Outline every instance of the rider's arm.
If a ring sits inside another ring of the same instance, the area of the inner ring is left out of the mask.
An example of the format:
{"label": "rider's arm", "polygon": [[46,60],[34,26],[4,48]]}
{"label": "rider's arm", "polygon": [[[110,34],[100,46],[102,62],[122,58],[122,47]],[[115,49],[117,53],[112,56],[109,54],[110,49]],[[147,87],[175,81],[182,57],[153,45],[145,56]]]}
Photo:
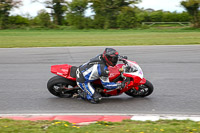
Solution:
{"label": "rider's arm", "polygon": [[101,82],[104,87],[104,88],[111,89],[115,89],[119,88],[120,85],[116,83],[112,82],[109,82],[109,78],[107,77],[102,77],[104,76],[100,77]]}
{"label": "rider's arm", "polygon": [[120,88],[121,84],[116,83],[112,82],[109,81],[109,71],[107,67],[103,67],[103,69],[102,66],[98,66],[101,67],[101,68],[98,69],[100,73],[100,78],[101,82],[104,87],[104,88],[111,89],[115,89]]}

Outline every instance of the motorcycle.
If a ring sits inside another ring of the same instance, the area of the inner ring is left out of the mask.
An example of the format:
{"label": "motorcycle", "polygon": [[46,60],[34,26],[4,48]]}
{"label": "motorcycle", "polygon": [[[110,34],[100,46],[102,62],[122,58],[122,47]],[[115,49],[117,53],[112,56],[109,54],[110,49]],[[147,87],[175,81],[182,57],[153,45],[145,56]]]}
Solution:
{"label": "motorcycle", "polygon": [[[120,56],[118,60],[123,62],[123,64],[118,64],[113,67],[108,67],[109,71],[109,78],[110,82],[124,82],[125,84],[124,88],[120,88],[112,90],[109,90],[103,87],[99,79],[92,82],[93,87],[97,90],[96,91],[100,93],[102,97],[106,97],[115,96],[119,95],[123,93],[127,94],[128,96],[137,97],[144,97],[148,96],[153,93],[154,88],[151,82],[145,79],[141,67],[134,61],[128,60],[126,56]],[[57,75],[48,80],[47,87],[50,93],[58,97],[65,98],[77,97],[80,94],[77,92],[82,91],[77,85],[76,82],[76,71],[78,67],[67,64],[63,64],[59,65],[55,65],[51,66],[51,72]]]}

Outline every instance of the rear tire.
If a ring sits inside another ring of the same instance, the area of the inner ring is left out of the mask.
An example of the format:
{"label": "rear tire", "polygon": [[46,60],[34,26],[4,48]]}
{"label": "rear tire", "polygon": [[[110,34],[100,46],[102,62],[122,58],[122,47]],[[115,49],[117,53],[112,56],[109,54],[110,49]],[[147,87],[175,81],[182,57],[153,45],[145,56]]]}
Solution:
{"label": "rear tire", "polygon": [[76,86],[76,82],[72,81],[60,76],[55,76],[50,79],[49,80],[47,84],[47,89],[48,87],[49,92],[55,96],[63,98],[68,98],[72,97],[75,92],[73,91],[75,90],[70,90],[70,91],[64,88],[71,88],[75,86]]}
{"label": "rear tire", "polygon": [[133,97],[144,97],[148,96],[153,92],[154,88],[151,82],[147,80],[146,79],[146,83],[142,85],[139,86],[139,90],[138,91],[135,89],[131,89],[125,92],[125,94],[126,94]]}

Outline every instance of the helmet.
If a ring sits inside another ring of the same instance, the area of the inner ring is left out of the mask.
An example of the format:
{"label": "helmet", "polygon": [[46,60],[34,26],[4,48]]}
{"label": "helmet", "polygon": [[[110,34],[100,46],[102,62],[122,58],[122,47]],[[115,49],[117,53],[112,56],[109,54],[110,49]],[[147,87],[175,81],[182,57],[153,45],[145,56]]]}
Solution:
{"label": "helmet", "polygon": [[119,54],[118,53],[115,49],[111,48],[106,48],[105,51],[104,51],[102,56],[104,60],[105,61],[107,66],[115,66],[117,63]]}

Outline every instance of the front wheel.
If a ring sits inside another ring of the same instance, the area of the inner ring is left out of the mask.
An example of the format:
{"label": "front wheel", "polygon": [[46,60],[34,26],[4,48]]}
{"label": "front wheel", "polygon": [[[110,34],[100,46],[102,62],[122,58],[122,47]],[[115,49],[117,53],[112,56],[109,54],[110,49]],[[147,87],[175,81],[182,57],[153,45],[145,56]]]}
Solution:
{"label": "front wheel", "polygon": [[63,77],[59,76],[55,76],[50,79],[49,80],[47,84],[47,87],[50,93],[58,97],[64,98],[68,98],[72,97],[75,92],[76,91],[72,89],[75,85],[76,87],[76,83]]}
{"label": "front wheel", "polygon": [[127,91],[124,93],[126,94],[133,97],[144,97],[148,96],[153,92],[154,88],[151,82],[147,80],[146,79],[146,83],[142,85],[139,86],[139,90],[134,89],[134,88]]}

